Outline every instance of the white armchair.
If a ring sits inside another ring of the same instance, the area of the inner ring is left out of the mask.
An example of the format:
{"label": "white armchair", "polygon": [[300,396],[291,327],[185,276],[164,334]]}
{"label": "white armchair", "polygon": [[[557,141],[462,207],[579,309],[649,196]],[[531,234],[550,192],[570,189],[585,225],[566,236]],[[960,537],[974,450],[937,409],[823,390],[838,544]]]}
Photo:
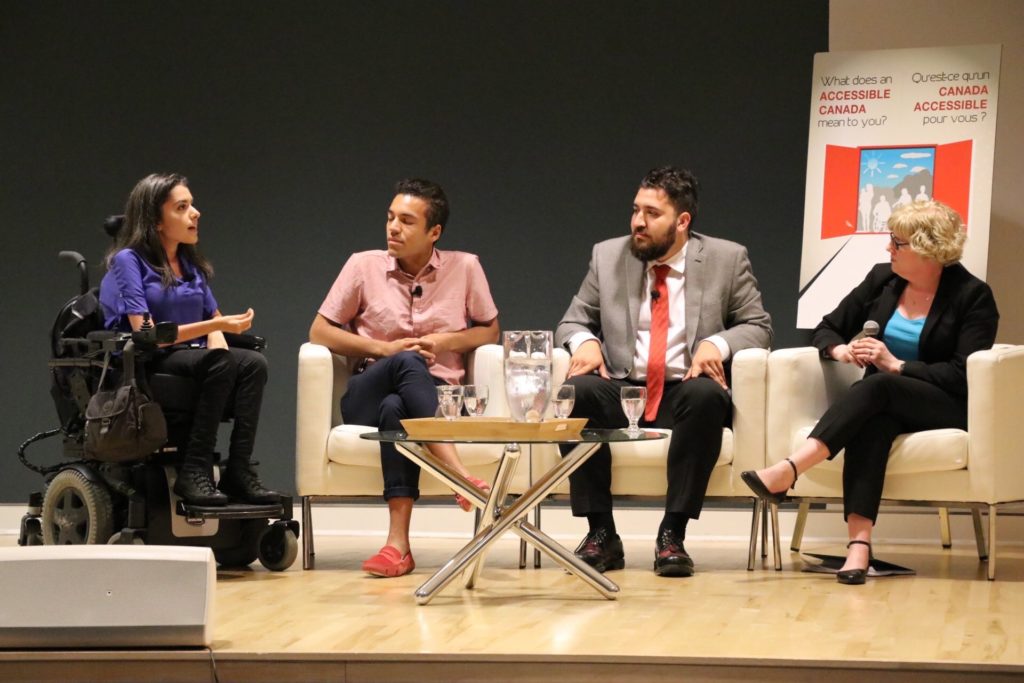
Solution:
{"label": "white armchair", "polygon": [[[757,538],[757,522],[761,518],[763,530],[765,517],[758,514],[761,507],[739,476],[742,471],[762,468],[765,462],[765,427],[768,351],[761,349],[747,349],[737,353],[732,362],[733,427],[724,429],[722,446],[707,489],[706,500],[751,503],[753,513],[748,550],[748,569],[753,569]],[[611,444],[612,460],[612,494],[620,499],[634,497],[665,497],[667,483],[667,458],[669,439],[655,441]],[[557,350],[553,383],[557,386],[564,381],[568,357],[564,351]],[[534,458],[558,458],[557,447],[535,448]],[[555,491],[567,495],[570,485],[566,482]],[[781,568],[781,558],[776,551],[775,562],[777,568]],[[558,363],[559,356],[564,356],[564,362]],[[671,430],[658,430],[667,433]]]}
{"label": "white armchair", "polygon": [[[1019,467],[1017,443],[1024,418],[1024,346],[999,346],[972,354],[968,359],[968,430],[942,429],[899,435],[890,451],[882,502],[929,505],[941,508],[968,507],[973,511],[980,559],[988,559],[988,579],[995,577],[996,506],[1024,500],[1024,471]],[[771,465],[784,459],[804,440],[828,406],[842,395],[863,372],[850,365],[821,360],[817,349],[807,347],[774,351],[768,359],[767,462]],[[834,502],[842,497],[842,452],[834,460],[827,461],[803,474],[792,494],[802,504],[791,546],[798,551],[810,501]],[[986,507],[989,513],[989,537],[986,549],[979,512]],[[942,515],[944,546],[948,538],[948,518]]]}
{"label": "white armchair", "polygon": [[[378,443],[359,438],[362,433],[376,431],[374,427],[343,424],[340,412],[340,400],[345,391],[355,360],[333,354],[324,346],[305,342],[299,350],[296,420],[296,489],[302,503],[303,567],[312,568],[315,551],[311,505],[316,500],[324,502],[370,497],[381,499],[383,484]],[[467,383],[487,384],[490,388],[490,402],[485,415],[503,415],[504,395],[502,348],[496,345],[485,345],[467,358]],[[500,445],[475,445],[459,445],[459,456],[474,476],[491,480],[503,449]],[[420,479],[421,494],[425,496],[439,495],[452,496],[451,491],[428,474]],[[520,467],[511,483],[510,492],[516,493],[526,489],[529,476],[528,467]],[[453,514],[459,510],[452,502]]]}

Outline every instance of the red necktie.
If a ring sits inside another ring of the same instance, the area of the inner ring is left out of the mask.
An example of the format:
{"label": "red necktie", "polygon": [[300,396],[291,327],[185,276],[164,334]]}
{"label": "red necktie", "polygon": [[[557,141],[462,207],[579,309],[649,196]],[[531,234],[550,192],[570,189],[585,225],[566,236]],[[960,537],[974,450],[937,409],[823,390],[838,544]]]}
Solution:
{"label": "red necktie", "polygon": [[645,421],[651,422],[655,419],[662,397],[665,381],[666,352],[669,321],[669,300],[666,279],[670,267],[666,265],[657,265],[653,268],[655,275],[655,281],[651,299],[651,317],[650,340],[646,379],[647,389],[647,400],[644,416]]}

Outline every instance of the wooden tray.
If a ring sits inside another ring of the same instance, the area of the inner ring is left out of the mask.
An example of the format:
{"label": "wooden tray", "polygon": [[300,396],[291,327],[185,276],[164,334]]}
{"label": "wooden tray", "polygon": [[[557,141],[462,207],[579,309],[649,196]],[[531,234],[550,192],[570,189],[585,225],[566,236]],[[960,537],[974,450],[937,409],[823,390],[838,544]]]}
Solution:
{"label": "wooden tray", "polygon": [[587,422],[587,418],[548,419],[541,422],[516,422],[508,418],[461,417],[450,421],[443,418],[421,418],[400,420],[403,427],[411,439],[493,439],[510,441],[532,439],[542,440],[546,439],[577,438]]}

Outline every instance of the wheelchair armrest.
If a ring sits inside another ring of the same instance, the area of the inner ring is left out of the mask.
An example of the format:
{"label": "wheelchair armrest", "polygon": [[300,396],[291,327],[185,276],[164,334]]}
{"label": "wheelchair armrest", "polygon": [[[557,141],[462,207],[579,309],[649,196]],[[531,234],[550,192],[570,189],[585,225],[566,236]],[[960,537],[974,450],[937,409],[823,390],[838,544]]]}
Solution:
{"label": "wheelchair armrest", "polygon": [[[102,344],[103,342],[117,338],[121,333],[110,330],[95,330],[87,333],[86,339],[90,342],[94,342]],[[63,341],[75,341],[68,338],[68,340],[60,340]]]}
{"label": "wheelchair armrest", "polygon": [[223,332],[225,339],[230,347],[241,348],[261,352],[267,347],[266,339],[260,336],[245,334],[240,334]]}

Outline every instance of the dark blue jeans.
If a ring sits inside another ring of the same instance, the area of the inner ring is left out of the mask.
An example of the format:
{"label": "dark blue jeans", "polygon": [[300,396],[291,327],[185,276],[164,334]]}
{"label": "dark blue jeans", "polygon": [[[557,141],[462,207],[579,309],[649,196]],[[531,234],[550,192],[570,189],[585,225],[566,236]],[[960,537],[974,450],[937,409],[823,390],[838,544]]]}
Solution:
{"label": "dark blue jeans", "polygon": [[[345,423],[372,426],[384,431],[402,429],[400,421],[407,418],[434,417],[438,405],[436,386],[446,383],[431,375],[422,356],[412,351],[405,351],[370,363],[364,371],[351,377],[345,394],[341,400],[341,413]],[[393,443],[380,443],[381,461],[384,480],[384,498],[403,497],[419,498],[419,485],[420,467],[399,453]]]}

